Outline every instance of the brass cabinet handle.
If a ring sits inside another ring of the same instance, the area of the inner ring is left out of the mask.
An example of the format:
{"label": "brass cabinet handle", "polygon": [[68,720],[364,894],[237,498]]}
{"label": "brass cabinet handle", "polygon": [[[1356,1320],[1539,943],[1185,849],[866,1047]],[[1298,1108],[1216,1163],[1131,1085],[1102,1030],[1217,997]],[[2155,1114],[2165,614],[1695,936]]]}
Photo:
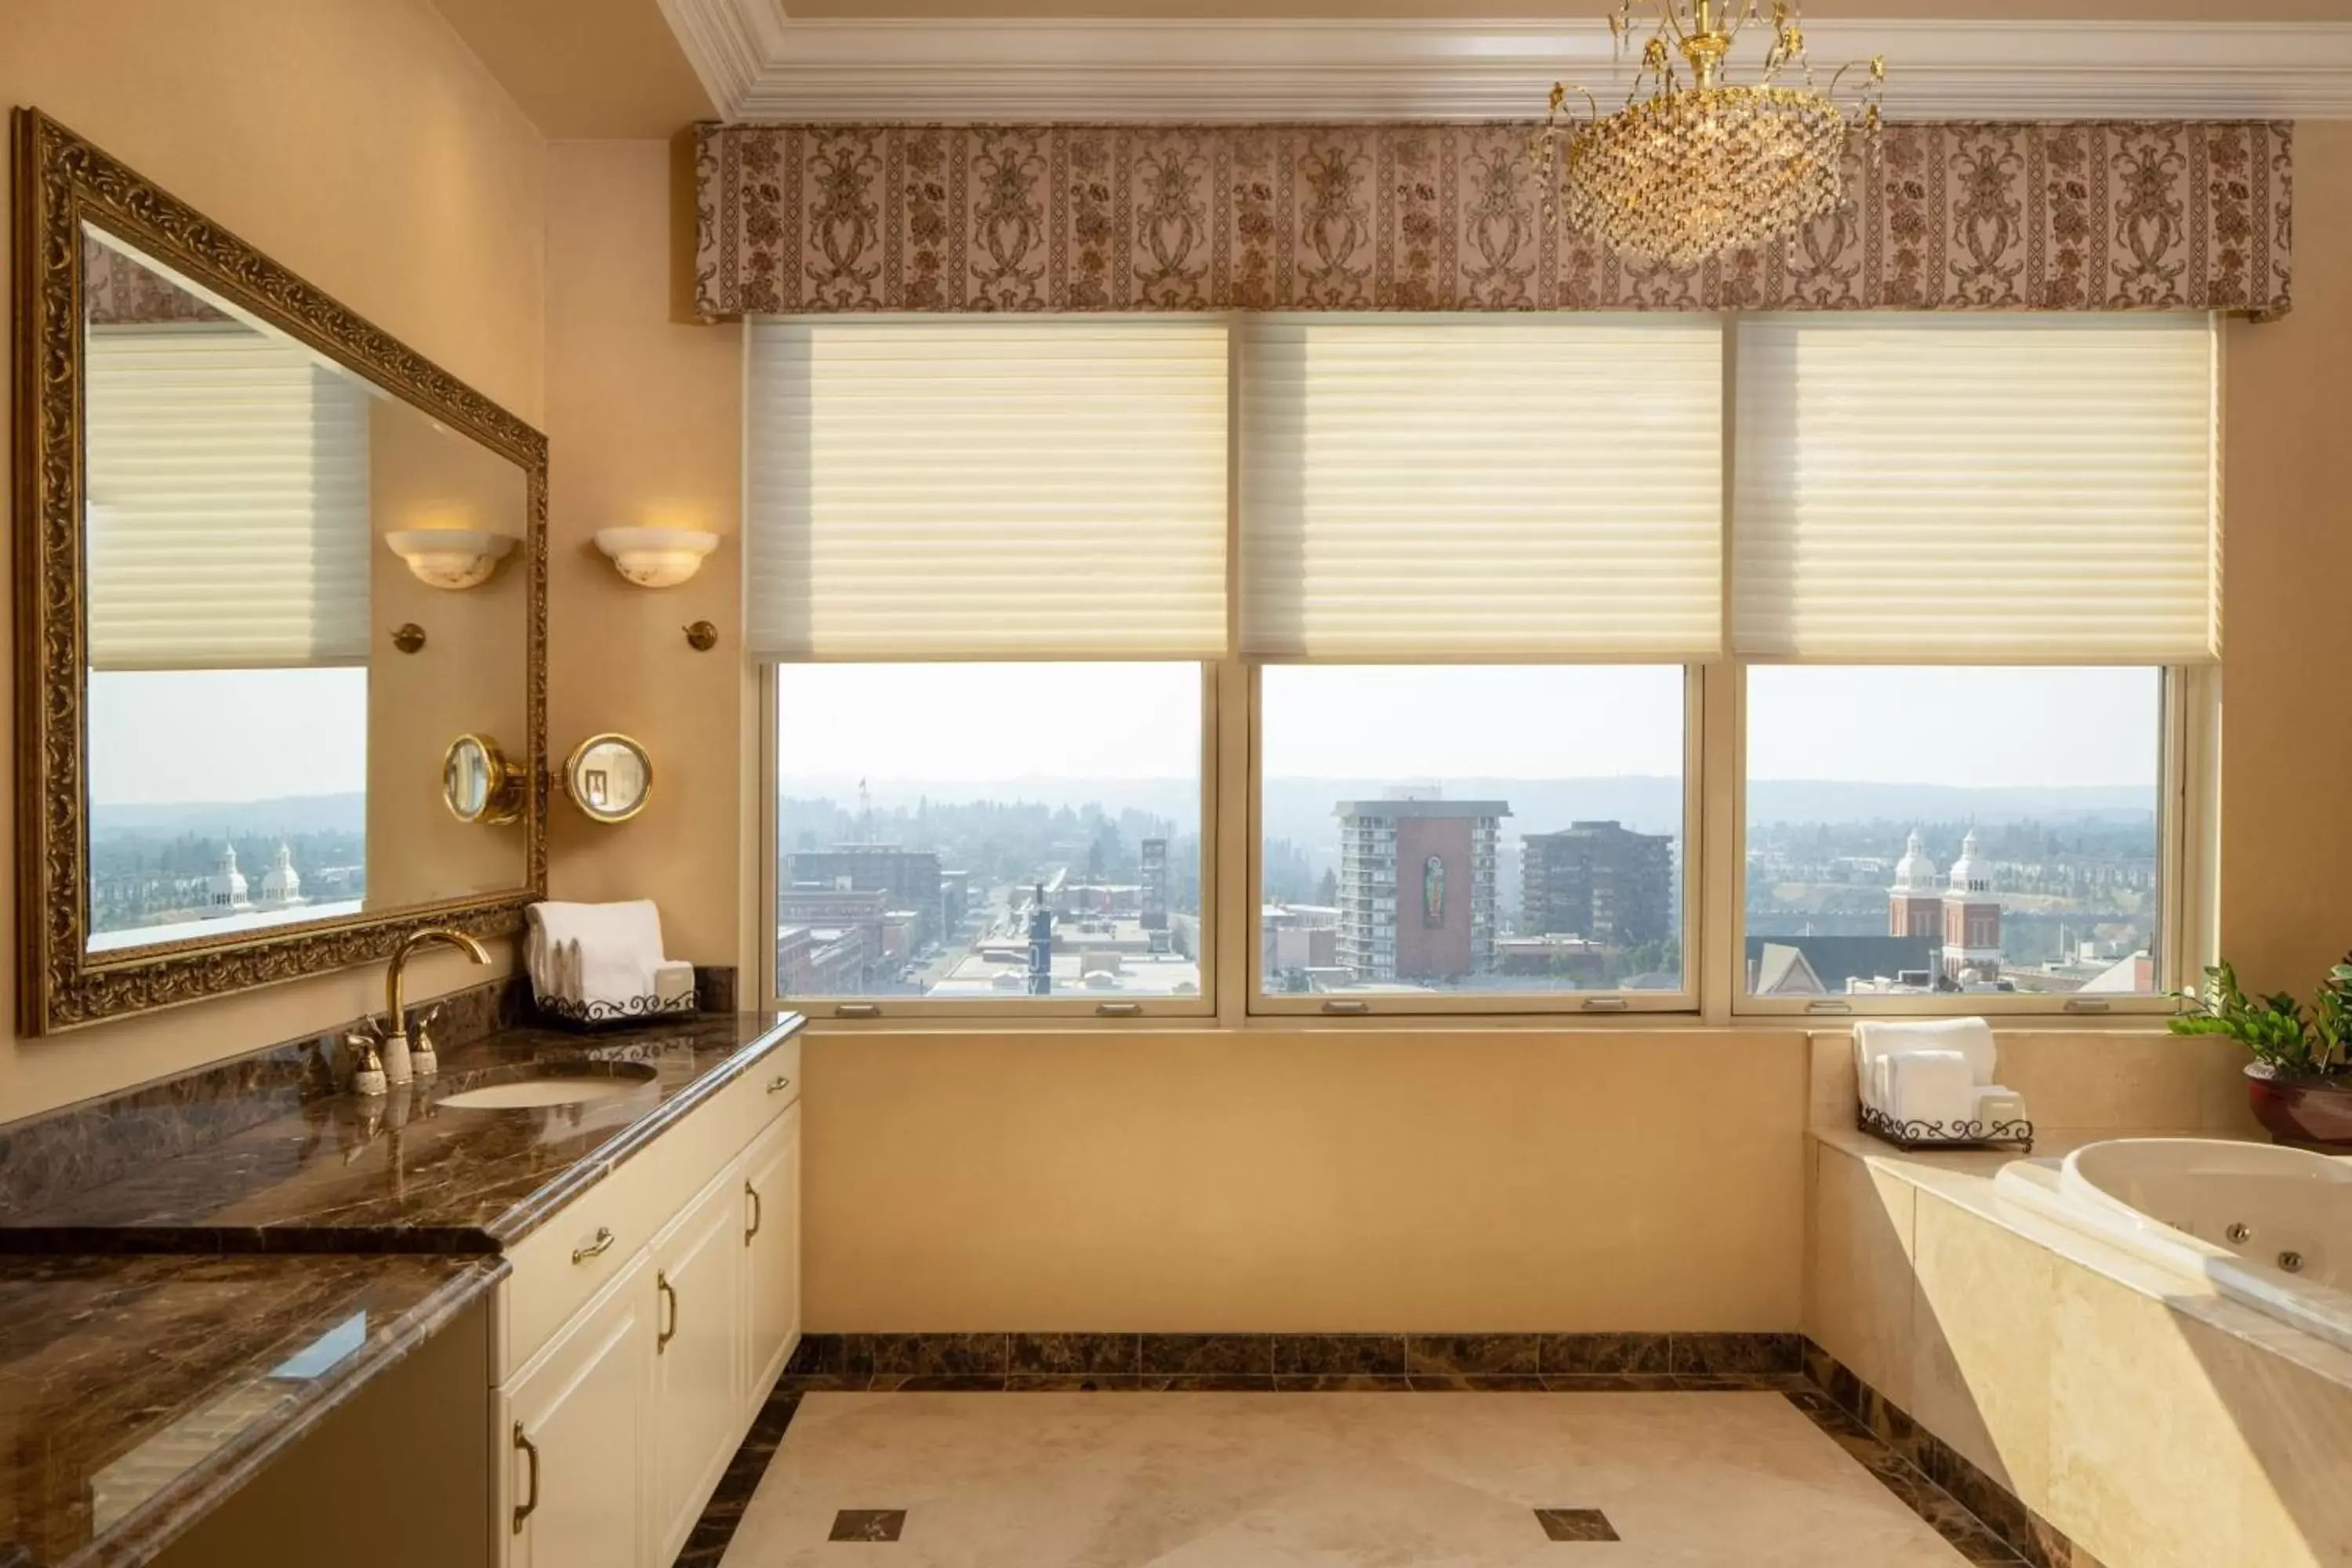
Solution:
{"label": "brass cabinet handle", "polygon": [[615,1237],[610,1227],[600,1226],[591,1243],[574,1249],[572,1254],[572,1261],[575,1266],[591,1258],[601,1256],[614,1245]]}
{"label": "brass cabinet handle", "polygon": [[744,1239],[747,1246],[758,1235],[761,1227],[763,1214],[763,1206],[761,1197],[756,1187],[747,1181],[744,1184],[744,1192],[751,1205],[751,1215],[750,1223],[744,1234]]}
{"label": "brass cabinet handle", "polygon": [[512,1533],[520,1534],[528,1517],[536,1510],[540,1498],[540,1456],[535,1444],[527,1436],[523,1425],[519,1421],[513,1424],[511,1438],[513,1447],[524,1454],[528,1462],[529,1492],[527,1500],[519,1503],[512,1509]]}
{"label": "brass cabinet handle", "polygon": [[668,1303],[667,1324],[657,1331],[656,1353],[663,1352],[677,1332],[678,1306],[677,1293],[664,1273],[657,1271],[656,1279],[657,1291]]}
{"label": "brass cabinet handle", "polygon": [[782,1091],[790,1086],[792,1080],[789,1077],[779,1075],[768,1084],[766,1092],[772,1094]]}

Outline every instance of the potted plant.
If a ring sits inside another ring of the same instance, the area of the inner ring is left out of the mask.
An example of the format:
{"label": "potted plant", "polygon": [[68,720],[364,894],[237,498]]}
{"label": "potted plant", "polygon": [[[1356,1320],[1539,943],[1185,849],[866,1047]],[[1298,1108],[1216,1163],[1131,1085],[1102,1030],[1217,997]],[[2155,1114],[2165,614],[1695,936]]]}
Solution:
{"label": "potted plant", "polygon": [[2316,994],[2311,1013],[2289,993],[2256,998],[2246,995],[2231,963],[2224,962],[2206,969],[2206,987],[2179,994],[2187,1010],[2169,1021],[2173,1033],[2225,1035],[2249,1048],[2254,1059],[2245,1068],[2251,1109],[2276,1142],[2352,1151],[2352,953],[2334,967]]}

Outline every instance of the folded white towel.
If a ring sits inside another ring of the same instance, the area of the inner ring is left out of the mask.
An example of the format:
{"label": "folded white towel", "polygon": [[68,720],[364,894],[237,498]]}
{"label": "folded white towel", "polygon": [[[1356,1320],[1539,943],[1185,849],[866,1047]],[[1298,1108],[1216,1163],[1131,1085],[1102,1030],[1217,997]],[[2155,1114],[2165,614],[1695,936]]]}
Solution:
{"label": "folded white towel", "polygon": [[1920,1049],[1891,1053],[1886,1060],[1889,1100],[1885,1111],[1899,1121],[1937,1123],[1950,1129],[1974,1118],[1977,1102],[1970,1062],[1965,1052]]}
{"label": "folded white towel", "polygon": [[606,904],[542,902],[528,907],[524,959],[536,994],[578,1004],[625,1004],[655,994],[665,963],[657,907],[648,900]]}
{"label": "folded white towel", "polygon": [[1858,1084],[1863,1097],[1881,1110],[1892,1111],[1883,1094],[1874,1099],[1874,1086],[1883,1087],[1885,1080],[1875,1065],[1880,1058],[1896,1051],[1917,1049],[1957,1050],[1968,1057],[1975,1084],[1991,1084],[1997,1063],[1997,1049],[1989,1023],[1981,1016],[1921,1021],[1861,1021],[1853,1026],[1853,1038]]}

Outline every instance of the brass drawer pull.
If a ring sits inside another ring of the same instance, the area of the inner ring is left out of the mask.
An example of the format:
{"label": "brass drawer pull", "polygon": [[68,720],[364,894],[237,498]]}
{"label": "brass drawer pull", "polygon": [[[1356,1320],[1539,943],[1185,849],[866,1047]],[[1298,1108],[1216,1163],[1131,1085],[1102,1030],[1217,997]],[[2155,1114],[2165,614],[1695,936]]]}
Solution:
{"label": "brass drawer pull", "polygon": [[612,1247],[616,1237],[609,1227],[600,1226],[591,1243],[574,1249],[572,1254],[572,1264],[577,1265],[602,1255]]}
{"label": "brass drawer pull", "polygon": [[667,1344],[676,1336],[677,1322],[677,1299],[676,1291],[664,1274],[657,1271],[656,1279],[657,1291],[668,1302],[667,1325],[657,1331],[656,1353],[664,1352]]}
{"label": "brass drawer pull", "polygon": [[756,1187],[747,1181],[744,1185],[744,1193],[751,1201],[751,1214],[749,1225],[744,1233],[744,1240],[747,1245],[758,1235],[761,1227],[763,1214],[763,1206],[761,1197]]}
{"label": "brass drawer pull", "polygon": [[790,1086],[792,1080],[789,1077],[780,1075],[772,1079],[767,1086],[767,1093],[772,1094],[782,1091]]}
{"label": "brass drawer pull", "polygon": [[513,1507],[511,1528],[513,1533],[520,1534],[527,1519],[538,1508],[540,1496],[540,1475],[539,1450],[526,1435],[524,1426],[520,1421],[513,1425],[511,1438],[513,1447],[525,1455],[528,1464],[529,1491],[527,1499]]}

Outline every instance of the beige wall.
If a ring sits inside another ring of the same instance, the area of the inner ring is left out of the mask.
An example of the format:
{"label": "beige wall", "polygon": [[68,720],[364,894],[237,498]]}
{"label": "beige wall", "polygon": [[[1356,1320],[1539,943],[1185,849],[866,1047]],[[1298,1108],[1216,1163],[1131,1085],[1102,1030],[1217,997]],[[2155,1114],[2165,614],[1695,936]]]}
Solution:
{"label": "beige wall", "polygon": [[1344,1031],[1302,1028],[1247,1033],[836,1035],[810,1041],[804,1055],[804,1296],[811,1331],[1447,1331],[1793,1330],[1798,1320],[1803,1259],[1806,1037],[1792,1031]]}
{"label": "beige wall", "polygon": [[[563,900],[650,897],[660,906],[669,956],[711,964],[736,961],[740,877],[755,868],[739,842],[740,702],[747,667],[740,641],[740,447],[742,365],[740,328],[697,326],[677,304],[676,240],[692,216],[674,210],[673,146],[660,142],[555,142],[551,150],[548,426],[551,441],[551,749],[558,763],[588,734],[616,730],[642,740],[651,755],[656,783],[647,810],[625,825],[595,825],[561,797],[552,805],[551,894]],[[653,524],[717,531],[727,537],[692,581],[654,591],[626,584],[592,542],[602,528]],[[681,626],[703,618],[721,628],[720,646],[706,654],[689,648]]]}
{"label": "beige wall", "polygon": [[2280,322],[2231,324],[2224,354],[2225,629],[2221,922],[2222,951],[2238,962],[2249,989],[2309,991],[2352,942],[2352,725],[2345,721],[2346,689],[2352,678],[2352,484],[2347,484],[2340,420],[2352,327],[2352,122],[2309,122],[2298,127],[2294,165],[2294,310]]}
{"label": "beige wall", "polygon": [[[375,622],[369,667],[367,835],[368,910],[382,912],[440,900],[516,889],[528,880],[525,826],[467,824],[446,809],[440,769],[448,746],[461,733],[492,738],[510,758],[522,755],[528,712],[528,575],[520,549],[512,551],[488,581],[464,592],[439,589],[418,579],[383,541],[389,533],[424,526],[477,528],[520,541],[528,530],[529,476],[519,465],[393,398],[377,398],[371,404],[371,613]],[[389,629],[411,622],[427,634],[424,647],[405,655],[393,646]]]}
{"label": "beige wall", "polygon": [[[537,133],[426,0],[11,0],[0,9],[0,100],[42,108],[535,424],[542,419],[545,146]],[[331,1025],[381,1005],[381,971],[366,969],[48,1039],[0,1041],[0,1119],[19,1116]],[[472,982],[479,973],[436,955],[417,973],[419,995]]]}

